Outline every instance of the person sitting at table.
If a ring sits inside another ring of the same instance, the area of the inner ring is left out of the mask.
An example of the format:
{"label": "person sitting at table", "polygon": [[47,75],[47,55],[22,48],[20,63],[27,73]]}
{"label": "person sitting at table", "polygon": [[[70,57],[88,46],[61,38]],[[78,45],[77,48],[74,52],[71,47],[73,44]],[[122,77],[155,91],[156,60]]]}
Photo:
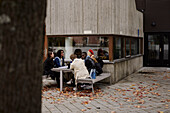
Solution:
{"label": "person sitting at table", "polygon": [[[73,73],[70,73],[69,76],[70,79],[69,80],[67,83],[67,84],[72,86],[75,87],[75,81]],[[71,54],[70,57],[71,60],[69,64],[68,65],[68,69],[70,69],[70,65],[74,60],[76,57],[76,55],[75,54]]]}
{"label": "person sitting at table", "polygon": [[[64,66],[65,66],[64,61],[64,51],[61,49],[57,51],[54,61],[54,67],[57,68]],[[67,74],[65,72],[63,79],[64,83],[65,82],[69,81],[65,78],[67,78]],[[58,77],[59,75],[60,77],[60,72],[56,72]]]}
{"label": "person sitting at table", "polygon": [[71,60],[69,64],[68,65],[68,70],[70,68],[70,64],[74,61],[75,57],[76,57],[75,54],[71,54],[70,57]]}
{"label": "person sitting at table", "polygon": [[89,73],[91,72],[91,69],[95,69],[95,63],[93,59],[92,60],[93,57],[91,56],[95,54],[93,52],[90,48],[88,52],[87,51],[87,56],[85,62],[85,66],[86,66]]}
{"label": "person sitting at table", "polygon": [[81,53],[79,56],[75,55],[75,58],[73,62],[71,63],[70,68],[70,69],[74,69],[74,73],[75,83],[77,86],[77,81],[76,83],[77,79],[85,79],[89,77],[90,77],[87,69],[84,62],[81,58]]}
{"label": "person sitting at table", "polygon": [[86,52],[82,52],[82,57],[81,57],[84,61],[86,59],[87,55],[87,53]]}
{"label": "person sitting at table", "polygon": [[57,76],[57,73],[53,71],[50,70],[54,67],[53,57],[54,59],[54,53],[51,51],[48,52],[48,57],[47,58],[44,62],[44,66],[43,64],[44,68],[44,70],[43,74],[48,76],[49,74],[50,76],[54,81],[56,77],[57,85],[58,83],[57,87],[61,87],[60,86],[59,82],[60,84],[59,80],[59,76]]}
{"label": "person sitting at table", "polygon": [[57,68],[63,66],[65,66],[64,61],[64,51],[62,50],[58,50],[54,60],[54,67]]}
{"label": "person sitting at table", "polygon": [[82,54],[82,50],[80,49],[75,49],[74,54],[77,55],[77,58],[81,58]]}

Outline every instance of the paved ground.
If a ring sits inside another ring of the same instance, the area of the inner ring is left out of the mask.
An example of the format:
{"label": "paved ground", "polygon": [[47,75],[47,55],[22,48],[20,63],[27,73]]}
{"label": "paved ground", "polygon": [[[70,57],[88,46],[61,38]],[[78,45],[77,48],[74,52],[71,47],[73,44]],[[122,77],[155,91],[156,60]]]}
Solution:
{"label": "paved ground", "polygon": [[[95,95],[93,95],[87,90],[80,91],[76,93],[70,87],[66,87],[63,92],[59,92],[59,89],[57,89],[53,80],[43,79],[43,85],[44,87],[42,91],[42,113],[79,113],[83,112],[94,113],[146,113],[170,113],[170,68],[146,68],[146,67],[141,69],[137,72],[129,76],[117,83],[113,85],[109,85],[101,83],[96,84]],[[83,91],[87,91],[87,93],[83,93]]]}

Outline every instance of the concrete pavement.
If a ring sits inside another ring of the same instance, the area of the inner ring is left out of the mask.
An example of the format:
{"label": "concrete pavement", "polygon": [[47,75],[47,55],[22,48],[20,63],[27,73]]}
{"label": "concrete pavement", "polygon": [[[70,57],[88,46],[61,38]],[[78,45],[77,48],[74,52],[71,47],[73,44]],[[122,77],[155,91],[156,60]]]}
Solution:
{"label": "concrete pavement", "polygon": [[[43,80],[42,101],[42,113],[80,113],[84,112],[93,113],[145,113],[170,113],[170,68],[161,68],[159,67],[155,68],[149,67],[144,67],[135,73],[127,77],[115,84],[111,85],[106,84],[102,83],[95,83],[95,95],[90,94],[91,90],[84,90],[77,92],[72,91],[72,87],[66,87],[64,91],[60,92],[56,85],[55,81],[48,79],[44,78]],[[88,91],[85,93],[83,92]]]}

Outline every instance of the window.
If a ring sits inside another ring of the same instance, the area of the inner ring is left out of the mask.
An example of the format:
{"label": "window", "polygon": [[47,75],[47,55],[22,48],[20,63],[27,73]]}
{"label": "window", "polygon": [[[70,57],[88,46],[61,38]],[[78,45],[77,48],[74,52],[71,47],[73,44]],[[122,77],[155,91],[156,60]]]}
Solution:
{"label": "window", "polygon": [[[66,59],[70,59],[70,55],[74,53],[75,49],[80,49],[83,51],[81,52],[86,52],[90,49],[92,49],[94,53],[95,57],[97,57],[97,53],[99,49],[102,49],[106,57],[104,57],[106,61],[107,60],[109,59],[109,36],[108,37],[98,36],[78,36],[76,37],[58,37],[48,38],[48,46],[55,52],[56,52],[60,49],[64,50],[65,58]],[[134,38],[118,37],[113,37],[113,48],[110,49],[113,50],[114,51],[113,56],[114,54],[113,59],[119,59],[131,56],[132,55],[142,54],[142,39],[138,38]],[[111,48],[112,46],[112,45],[110,45]]]}
{"label": "window", "polygon": [[129,56],[130,54],[130,39],[128,38],[124,39],[126,40],[126,56]]}
{"label": "window", "polygon": [[56,52],[60,49],[64,50],[65,57],[66,59],[70,59],[70,55],[73,54],[75,49],[80,49],[83,51],[81,52],[86,52],[90,49],[92,49],[94,53],[95,56],[97,56],[97,53],[98,49],[102,49],[104,53],[107,58],[106,58],[108,61],[109,57],[109,46],[108,48],[109,38],[107,37],[100,37],[94,36],[90,36],[88,37],[62,37],[48,38],[48,40],[49,48],[50,48],[55,52]]}
{"label": "window", "polygon": [[124,57],[124,38],[114,38],[114,59],[119,59]]}
{"label": "window", "polygon": [[131,39],[131,55],[135,55],[139,54],[139,39],[133,39],[135,38]]}

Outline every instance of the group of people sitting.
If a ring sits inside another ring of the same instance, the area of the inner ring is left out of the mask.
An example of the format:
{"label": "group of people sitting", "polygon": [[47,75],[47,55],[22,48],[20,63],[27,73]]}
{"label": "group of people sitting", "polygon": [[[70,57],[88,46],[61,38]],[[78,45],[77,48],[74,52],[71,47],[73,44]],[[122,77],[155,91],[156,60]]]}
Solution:
{"label": "group of people sitting", "polygon": [[[95,69],[96,76],[101,74],[104,71],[102,70],[103,64],[103,60],[105,56],[102,54],[102,50],[100,49],[98,50],[98,54],[97,58],[94,57],[94,53],[90,48],[86,54],[86,52],[82,52],[81,49],[76,49],[73,54],[70,55],[71,62],[68,64],[68,68],[73,69],[74,71],[74,75],[72,76],[70,81],[73,86],[75,86],[77,78],[78,79],[83,79],[90,78],[91,76],[90,74],[92,69]],[[56,54],[55,54],[51,51],[48,52],[48,58],[45,60],[44,65],[44,75],[50,75],[51,78],[57,82],[57,87],[60,87],[59,81],[60,75],[60,73],[58,72],[51,71],[52,68],[57,68],[63,66],[65,66],[64,59],[64,51],[62,50],[58,50]]]}

